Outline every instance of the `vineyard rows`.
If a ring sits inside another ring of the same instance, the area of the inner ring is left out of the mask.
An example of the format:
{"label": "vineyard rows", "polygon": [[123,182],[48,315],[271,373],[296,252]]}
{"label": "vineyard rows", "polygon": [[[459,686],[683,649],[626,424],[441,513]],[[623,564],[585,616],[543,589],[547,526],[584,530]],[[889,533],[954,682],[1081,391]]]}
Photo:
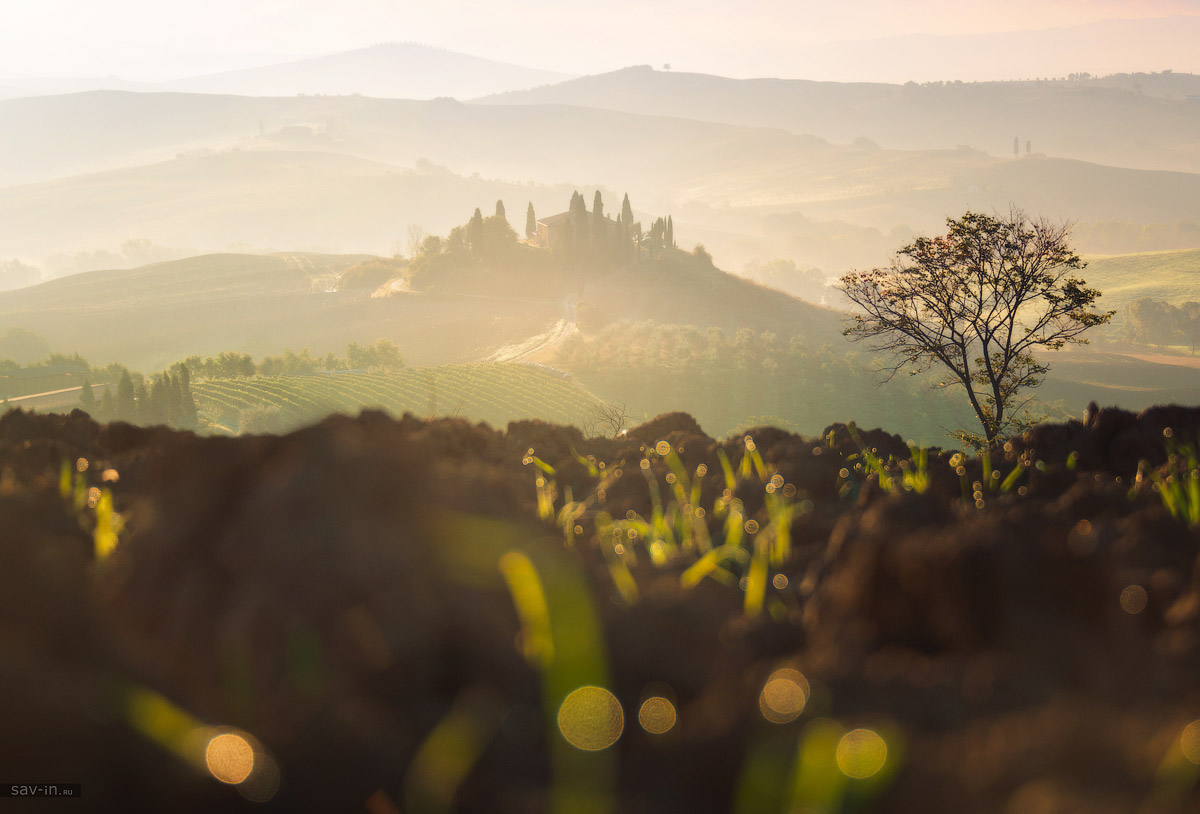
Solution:
{"label": "vineyard rows", "polygon": [[248,414],[268,415],[271,429],[291,429],[335,412],[354,414],[365,408],[383,409],[397,416],[409,412],[419,415],[453,415],[502,427],[514,420],[535,418],[559,423],[578,424],[587,419],[597,401],[576,383],[543,369],[517,363],[496,363],[409,369],[390,373],[368,373],[362,372],[201,380],[193,383],[192,390],[201,417],[211,424],[235,431],[245,429]]}

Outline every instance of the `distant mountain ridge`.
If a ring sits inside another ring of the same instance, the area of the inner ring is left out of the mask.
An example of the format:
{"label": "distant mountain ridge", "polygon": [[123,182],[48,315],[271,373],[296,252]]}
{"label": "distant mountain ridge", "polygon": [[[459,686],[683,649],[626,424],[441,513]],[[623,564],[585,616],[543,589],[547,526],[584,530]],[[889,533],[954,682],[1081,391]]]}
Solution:
{"label": "distant mountain ridge", "polygon": [[0,97],[84,92],[95,90],[228,94],[244,96],[359,95],[385,98],[426,100],[441,97],[465,99],[560,82],[572,78],[571,74],[530,68],[415,43],[385,43],[355,50],[161,82],[131,81],[113,77],[16,80],[5,80],[14,87],[0,88]]}
{"label": "distant mountain ridge", "polygon": [[[1059,81],[915,84],[851,83],[774,79],[735,79],[705,74],[670,72],[639,66],[533,89],[511,92],[477,100],[488,105],[566,105],[760,127],[775,127],[845,143],[861,139],[894,149],[952,149],[962,144],[998,156],[1012,155],[1015,138],[1017,150],[1131,168],[1200,172],[1200,102],[1187,100],[1187,93],[1200,93],[1200,77],[1167,75]],[[1157,93],[1142,91],[1142,84],[1170,87]]]}

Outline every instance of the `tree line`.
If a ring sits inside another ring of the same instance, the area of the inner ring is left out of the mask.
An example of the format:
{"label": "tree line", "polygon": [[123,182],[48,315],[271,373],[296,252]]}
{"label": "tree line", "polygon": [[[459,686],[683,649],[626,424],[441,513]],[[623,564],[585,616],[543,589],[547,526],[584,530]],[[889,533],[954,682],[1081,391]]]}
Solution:
{"label": "tree line", "polygon": [[[80,391],[80,407],[99,422],[120,421],[149,426],[162,424],[180,429],[200,429],[197,408],[191,392],[191,381],[202,379],[226,379],[262,376],[306,375],[315,373],[354,370],[390,371],[402,368],[404,363],[398,347],[390,340],[382,339],[370,345],[348,344],[345,355],[340,357],[330,353],[323,357],[314,356],[308,348],[297,353],[289,349],[279,355],[265,357],[257,363],[250,354],[229,351],[206,357],[195,355],[175,363],[168,369],[150,376],[130,371],[117,363],[101,368],[87,368],[84,360],[77,355],[51,357],[81,363],[88,371]],[[106,385],[98,398],[92,383]],[[5,362],[0,360],[0,369],[4,369]]]}
{"label": "tree line", "polygon": [[[644,258],[658,258],[664,250],[676,248],[672,216],[658,217],[646,231],[640,221],[635,220],[628,192],[624,195],[620,209],[615,219],[606,214],[602,193],[597,189],[593,195],[592,210],[588,211],[585,197],[578,191],[573,192],[567,211],[568,216],[563,228],[562,237],[551,245],[550,249],[561,266],[569,267],[613,268],[640,262]],[[537,218],[531,201],[527,206],[525,235],[531,241],[537,235]],[[498,203],[498,211],[503,212],[502,203]]]}
{"label": "tree line", "polygon": [[388,371],[404,368],[404,361],[398,346],[389,340],[381,339],[370,345],[360,345],[354,342],[348,343],[345,355],[340,358],[331,352],[322,357],[314,356],[307,347],[298,353],[289,349],[276,356],[267,356],[257,363],[250,354],[228,351],[204,358],[198,355],[187,357],[177,364],[185,365],[197,378],[233,378],[259,376],[304,375],[321,372],[353,370],[369,370]]}
{"label": "tree line", "polygon": [[1167,302],[1150,298],[1143,298],[1134,302],[1124,313],[1126,340],[1138,344],[1166,346],[1181,345],[1188,346],[1194,355],[1200,344],[1200,303],[1189,301],[1177,306]]}

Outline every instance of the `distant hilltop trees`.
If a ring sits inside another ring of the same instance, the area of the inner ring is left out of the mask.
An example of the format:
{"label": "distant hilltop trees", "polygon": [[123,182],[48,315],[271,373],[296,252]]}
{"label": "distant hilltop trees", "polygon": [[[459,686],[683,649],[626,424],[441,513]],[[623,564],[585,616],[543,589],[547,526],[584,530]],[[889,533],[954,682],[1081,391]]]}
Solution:
{"label": "distant hilltop trees", "polygon": [[[614,221],[611,215],[605,214],[602,194],[598,189],[594,194],[592,210],[588,211],[584,196],[577,191],[573,194],[567,211],[535,220],[532,232],[527,228],[527,237],[532,244],[550,251],[565,265],[618,266],[660,256],[663,250],[676,248],[672,216],[657,218],[647,232],[634,217],[628,194],[624,196],[620,211]],[[534,215],[531,203],[528,215]]]}
{"label": "distant hilltop trees", "polygon": [[509,286],[518,278],[532,285],[581,282],[588,275],[659,258],[666,251],[676,248],[672,216],[657,217],[647,230],[635,219],[629,197],[625,195],[615,217],[607,211],[601,191],[593,193],[590,211],[584,194],[574,191],[566,211],[538,218],[531,201],[527,204],[523,240],[509,225],[503,200],[496,202],[493,216],[485,216],[479,207],[466,223],[451,230],[447,237],[426,236],[415,249],[407,264],[407,281],[415,290],[465,286],[478,290],[496,286],[496,272],[503,272]]}

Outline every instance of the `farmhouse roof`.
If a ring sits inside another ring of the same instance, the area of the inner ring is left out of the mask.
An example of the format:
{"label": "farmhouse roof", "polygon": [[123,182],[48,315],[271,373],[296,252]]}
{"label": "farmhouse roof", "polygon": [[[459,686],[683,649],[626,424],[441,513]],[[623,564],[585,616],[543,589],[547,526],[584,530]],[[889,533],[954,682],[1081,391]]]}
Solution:
{"label": "farmhouse roof", "polygon": [[556,224],[566,220],[572,215],[569,211],[537,219],[537,223],[545,224],[548,226]]}

